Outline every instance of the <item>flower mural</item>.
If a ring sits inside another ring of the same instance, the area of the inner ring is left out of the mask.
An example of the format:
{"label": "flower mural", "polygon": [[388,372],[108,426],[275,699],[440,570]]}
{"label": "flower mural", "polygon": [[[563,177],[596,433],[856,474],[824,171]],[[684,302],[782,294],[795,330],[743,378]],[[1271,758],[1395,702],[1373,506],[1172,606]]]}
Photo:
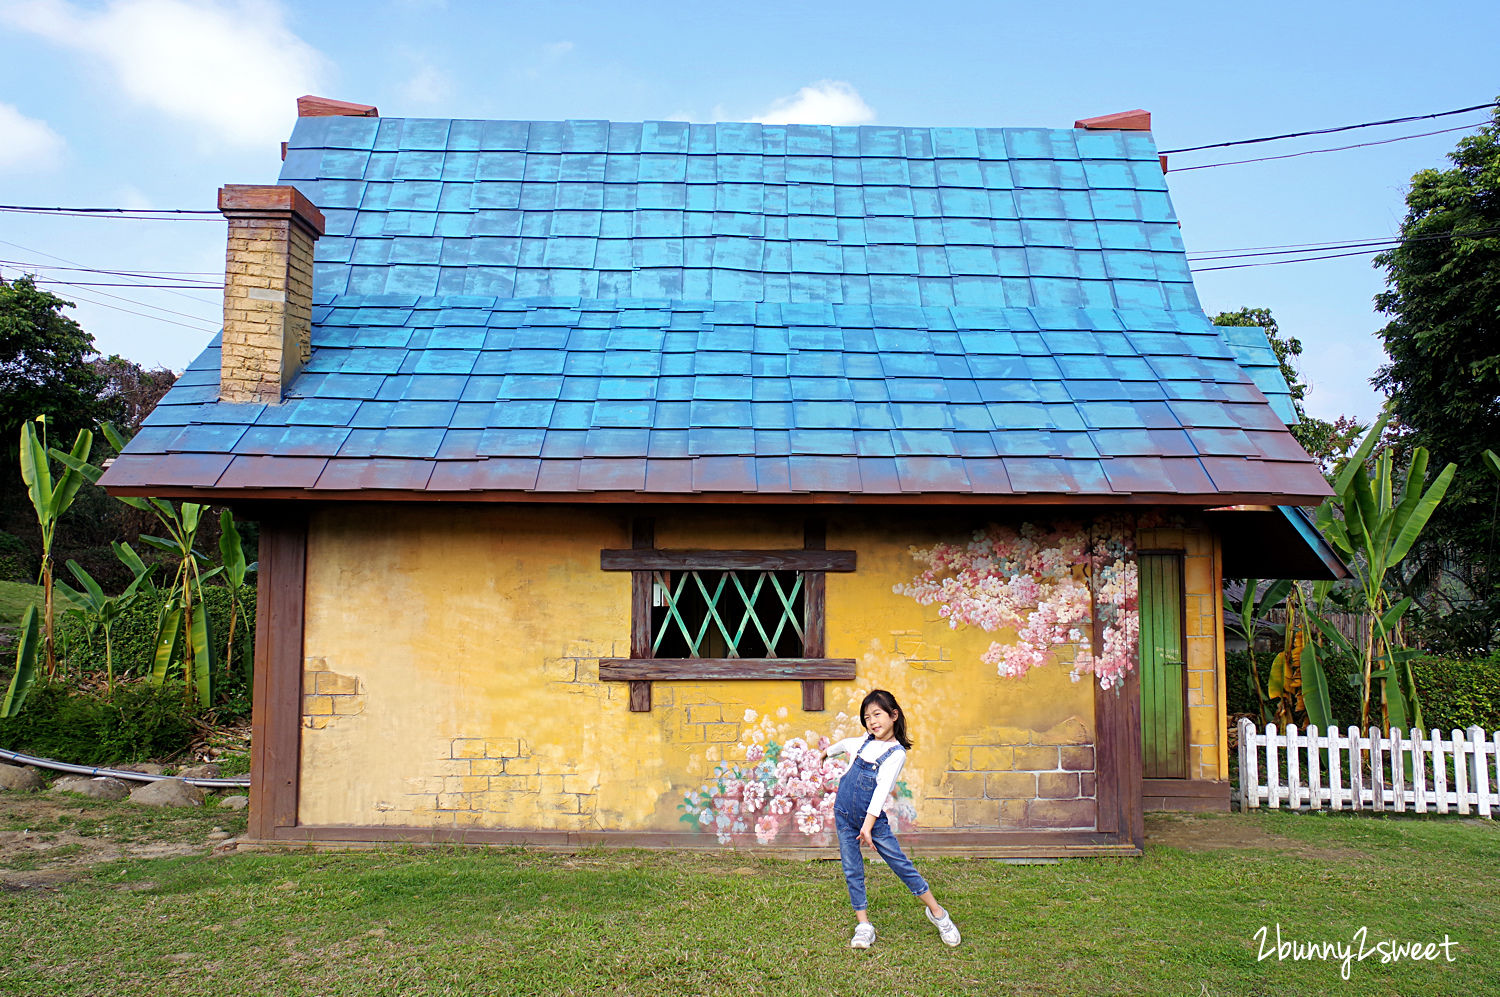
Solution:
{"label": "flower mural", "polygon": [[[833,842],[833,808],[838,782],[849,761],[845,756],[821,760],[818,753],[839,739],[855,733],[851,716],[839,712],[832,739],[807,730],[802,736],[787,736],[792,725],[747,709],[741,739],[734,749],[737,759],[718,763],[710,780],[683,797],[681,820],[705,831],[712,830],[723,844],[756,842],[763,845],[789,838],[804,844],[821,845]],[[898,782],[884,811],[897,832],[916,820],[910,791],[904,782]],[[783,708],[777,712],[783,719],[788,712]]]}
{"label": "flower mural", "polygon": [[[1057,649],[1066,646],[1074,648],[1071,678],[1076,682],[1085,674],[1093,674],[1104,689],[1118,684],[1135,666],[1139,633],[1138,580],[1132,523],[1118,519],[1096,521],[1090,529],[1070,522],[1044,527],[1025,522],[1018,528],[996,524],[976,532],[967,544],[939,543],[927,548],[911,548],[911,556],[927,566],[910,584],[894,586],[894,591],[925,605],[939,604],[939,614],[955,629],[961,625],[976,626],[987,632],[1015,630],[1015,642],[993,641],[981,657],[1003,677],[1018,677],[1055,659]],[[1101,653],[1095,658],[1090,631],[1096,606],[1102,631]]]}

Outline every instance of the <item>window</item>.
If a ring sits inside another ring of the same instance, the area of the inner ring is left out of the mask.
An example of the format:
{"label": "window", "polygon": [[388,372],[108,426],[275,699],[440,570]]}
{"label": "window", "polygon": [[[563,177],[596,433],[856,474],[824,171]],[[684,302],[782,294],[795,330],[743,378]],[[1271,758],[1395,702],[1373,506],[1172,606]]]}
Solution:
{"label": "window", "polygon": [[808,523],[803,550],[671,550],[655,548],[652,524],[646,520],[635,521],[631,549],[601,551],[601,569],[632,572],[631,657],[600,660],[600,679],[631,682],[631,710],[649,711],[652,680],[784,679],[802,681],[804,710],[823,709],[822,680],[854,678],[854,660],[823,658],[824,577],[828,571],[854,571],[854,551],[826,551],[821,523]]}
{"label": "window", "polygon": [[805,572],[790,571],[736,571],[684,570],[652,572],[651,601],[651,656],[657,658],[803,658],[806,640]]}

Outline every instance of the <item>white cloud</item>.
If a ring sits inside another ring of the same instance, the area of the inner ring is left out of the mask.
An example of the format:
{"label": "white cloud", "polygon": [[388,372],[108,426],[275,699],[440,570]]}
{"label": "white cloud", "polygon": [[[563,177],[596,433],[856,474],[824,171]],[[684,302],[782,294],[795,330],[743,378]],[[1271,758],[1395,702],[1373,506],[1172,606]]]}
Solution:
{"label": "white cloud", "polygon": [[769,124],[811,124],[852,125],[867,124],[874,121],[876,112],[865,103],[851,83],[835,80],[822,80],[801,88],[794,95],[778,99],[762,114],[749,120]]}
{"label": "white cloud", "polygon": [[49,167],[57,161],[65,145],[64,141],[46,122],[28,117],[11,105],[0,102],[0,170],[36,170]]}
{"label": "white cloud", "polygon": [[216,139],[247,146],[264,146],[286,138],[295,115],[294,98],[318,91],[325,72],[325,58],[286,27],[283,9],[271,0],[114,0],[101,8],[84,8],[62,0],[32,0],[7,6],[0,13],[7,22],[96,61],[112,75],[121,92],[140,104],[207,128]]}
{"label": "white cloud", "polygon": [[545,57],[550,60],[555,60],[559,59],[573,51],[575,44],[571,41],[561,41],[546,44],[542,46],[542,52]]}
{"label": "white cloud", "polygon": [[423,62],[404,85],[401,92],[404,99],[409,103],[428,106],[444,104],[454,89],[451,78],[439,68],[429,63]]}

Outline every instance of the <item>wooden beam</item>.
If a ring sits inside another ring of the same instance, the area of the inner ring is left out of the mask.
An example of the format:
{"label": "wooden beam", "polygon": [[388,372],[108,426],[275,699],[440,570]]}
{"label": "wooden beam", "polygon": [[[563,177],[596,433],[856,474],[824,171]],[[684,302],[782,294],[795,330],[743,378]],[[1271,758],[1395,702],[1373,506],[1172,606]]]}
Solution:
{"label": "wooden beam", "polygon": [[724,550],[712,549],[646,550],[633,548],[624,550],[602,550],[600,560],[602,571],[639,571],[727,570],[851,572],[857,568],[855,551],[791,550]]}
{"label": "wooden beam", "polygon": [[601,658],[599,664],[599,679],[608,681],[671,680],[714,680],[823,679],[850,680],[856,676],[854,659],[838,658],[809,659],[805,658]]}
{"label": "wooden beam", "polygon": [[260,521],[257,617],[253,687],[250,835],[269,839],[275,830],[297,824],[300,752],[307,531],[305,520],[295,513],[283,513]]}
{"label": "wooden beam", "polygon": [[[825,653],[825,621],[826,573],[819,571],[809,571],[804,576],[804,654],[810,658],[821,658]],[[818,712],[825,710],[825,692],[823,679],[808,679],[802,681],[802,708],[804,712]],[[822,518],[810,517],[804,523],[804,551],[826,551],[826,523]]]}
{"label": "wooden beam", "polygon": [[[636,659],[649,658],[652,648],[652,616],[651,595],[652,577],[649,571],[634,571],[632,576],[631,639],[631,657]],[[638,517],[632,520],[632,550],[649,552],[654,546],[654,520],[646,517]],[[636,680],[629,683],[629,711],[634,712],[650,712],[652,704],[651,684],[648,680]]]}

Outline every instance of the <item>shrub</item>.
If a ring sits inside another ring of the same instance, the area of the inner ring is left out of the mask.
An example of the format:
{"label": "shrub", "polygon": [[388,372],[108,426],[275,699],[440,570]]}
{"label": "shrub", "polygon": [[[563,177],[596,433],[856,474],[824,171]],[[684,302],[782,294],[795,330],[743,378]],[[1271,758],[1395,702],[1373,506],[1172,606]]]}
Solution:
{"label": "shrub", "polygon": [[[1353,661],[1329,654],[1325,648],[1319,658],[1328,679],[1331,709],[1335,725],[1341,728],[1359,724],[1359,690],[1350,684],[1348,678],[1359,674],[1359,664]],[[1248,685],[1249,655],[1244,651],[1227,651],[1226,656],[1226,684],[1228,712],[1257,716],[1258,704]],[[1260,653],[1257,657],[1262,685],[1268,681],[1273,653]]]}
{"label": "shrub", "polygon": [[[149,673],[154,658],[158,619],[167,594],[164,590],[153,594],[142,594],[121,616],[112,627],[113,660],[116,675]],[[69,667],[91,671],[104,669],[104,644],[102,631],[70,613],[60,614],[57,625],[59,642],[66,647]],[[222,656],[227,638],[230,614],[230,594],[227,587],[208,585],[203,590],[218,656]],[[253,645],[256,592],[254,585],[246,585],[240,593],[241,611],[235,630],[235,655],[239,656],[241,647]]]}
{"label": "shrub", "polygon": [[[226,669],[222,659],[227,641],[230,615],[230,595],[227,587],[210,585],[203,589],[219,663],[213,676],[214,702],[220,720],[250,716],[251,669],[242,665],[244,649],[253,648],[256,588],[246,584],[240,592],[241,607],[235,628],[235,661]],[[143,593],[112,626],[112,649],[115,676],[149,675],[154,657],[159,614],[166,599],[165,590],[152,595]],[[102,673],[106,665],[103,631],[69,612],[58,616],[57,637],[70,669]],[[180,680],[180,663],[174,663],[170,678]]]}
{"label": "shrub", "polygon": [[34,554],[21,539],[10,533],[0,531],[0,581],[36,583],[38,567]]}
{"label": "shrub", "polygon": [[1500,651],[1484,658],[1470,659],[1426,658],[1413,662],[1413,670],[1422,706],[1424,726],[1429,729],[1436,728],[1445,733],[1455,729],[1463,730],[1476,724],[1489,733],[1500,729]]}
{"label": "shrub", "polygon": [[73,690],[56,681],[35,688],[19,715],[0,720],[0,745],[11,750],[84,765],[111,765],[180,754],[189,746],[195,731],[194,714],[184,709],[181,684],[167,683],[160,691],[143,682],[120,683],[110,694]]}

